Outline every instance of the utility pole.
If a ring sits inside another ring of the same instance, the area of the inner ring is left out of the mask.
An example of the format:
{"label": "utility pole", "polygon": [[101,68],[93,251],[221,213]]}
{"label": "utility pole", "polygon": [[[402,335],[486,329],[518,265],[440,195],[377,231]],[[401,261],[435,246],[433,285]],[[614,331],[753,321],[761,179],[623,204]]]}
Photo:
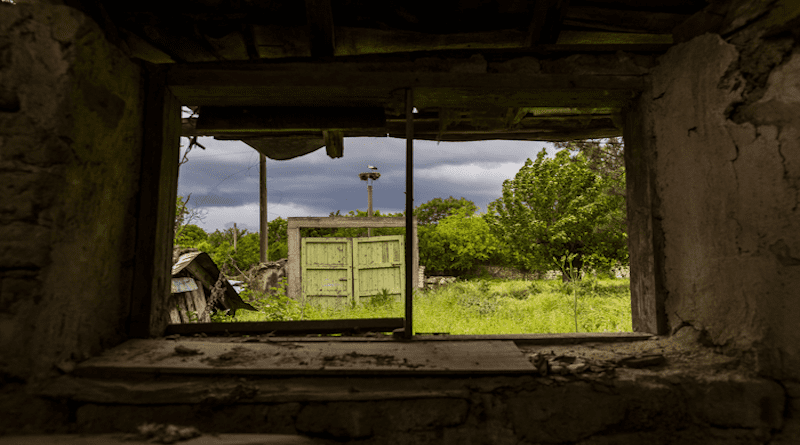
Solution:
{"label": "utility pole", "polygon": [[[368,217],[372,217],[373,215],[372,183],[372,181],[376,180],[380,177],[380,173],[377,172],[377,167],[371,166],[371,165],[367,167],[373,171],[369,172],[361,173],[359,175],[360,180],[368,181]],[[371,228],[368,228],[368,237],[371,237]]]}
{"label": "utility pole", "polygon": [[268,260],[268,224],[267,201],[267,174],[266,157],[264,154],[260,154],[259,173],[259,186],[260,208],[260,262],[265,264]]}
{"label": "utility pole", "polygon": [[234,222],[233,227],[233,248],[234,254],[237,250],[238,232],[237,226],[237,223]]}

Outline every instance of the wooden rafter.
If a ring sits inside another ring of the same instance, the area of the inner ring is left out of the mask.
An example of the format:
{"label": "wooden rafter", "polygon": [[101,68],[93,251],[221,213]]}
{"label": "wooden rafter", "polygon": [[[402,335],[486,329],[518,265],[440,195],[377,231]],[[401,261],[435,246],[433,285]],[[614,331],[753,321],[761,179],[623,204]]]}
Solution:
{"label": "wooden rafter", "polygon": [[331,2],[330,0],[305,0],[307,22],[311,52],[311,57],[330,57],[334,55],[335,47],[335,42],[334,23]]}
{"label": "wooden rafter", "polygon": [[537,0],[534,8],[534,12],[526,41],[524,45],[530,47],[536,45],[549,44],[553,44],[557,43],[563,20],[569,5],[569,0]]}

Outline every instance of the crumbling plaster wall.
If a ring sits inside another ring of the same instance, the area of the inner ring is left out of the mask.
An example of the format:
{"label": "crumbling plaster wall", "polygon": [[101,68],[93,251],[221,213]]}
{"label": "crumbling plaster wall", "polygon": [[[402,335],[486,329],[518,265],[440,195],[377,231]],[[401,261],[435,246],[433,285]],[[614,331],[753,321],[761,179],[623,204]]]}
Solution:
{"label": "crumbling plaster wall", "polygon": [[663,268],[666,316],[672,332],[687,324],[703,332],[709,342],[754,358],[758,372],[780,378],[800,378],[800,330],[796,329],[800,314],[800,213],[798,209],[800,186],[800,49],[795,36],[787,33],[770,36],[746,29],[724,41],[718,34],[706,34],[673,48],[659,60],[659,66],[651,72],[649,90],[639,99],[646,133],[655,154],[655,191],[661,203],[656,214],[663,230]]}
{"label": "crumbling plaster wall", "polygon": [[1,3],[0,8],[0,189],[3,195],[0,210],[0,376],[25,379],[46,374],[57,364],[69,367],[71,361],[82,360],[123,339],[129,309],[135,237],[135,216],[141,146],[142,101],[140,68],[116,48],[108,44],[98,26],[80,12],[64,6]]}

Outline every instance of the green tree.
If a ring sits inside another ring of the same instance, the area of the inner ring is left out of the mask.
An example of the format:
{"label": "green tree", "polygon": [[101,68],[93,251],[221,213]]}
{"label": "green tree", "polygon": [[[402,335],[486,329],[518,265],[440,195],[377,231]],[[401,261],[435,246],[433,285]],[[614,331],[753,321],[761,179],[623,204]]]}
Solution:
{"label": "green tree", "polygon": [[191,193],[185,197],[179,195],[176,199],[176,210],[174,224],[174,236],[173,241],[174,245],[179,245],[178,240],[181,239],[184,230],[189,226],[197,222],[203,221],[205,217],[205,213],[201,210],[197,208],[189,208],[189,202],[191,198]]}
{"label": "green tree", "polygon": [[175,240],[175,244],[185,248],[190,247],[195,247],[198,243],[207,239],[208,235],[203,229],[198,226],[193,224],[185,225],[180,233]]}
{"label": "green tree", "polygon": [[288,220],[278,217],[268,223],[268,261],[274,261],[288,257]]}
{"label": "green tree", "polygon": [[498,259],[498,254],[503,250],[498,240],[491,232],[488,224],[482,216],[471,214],[471,209],[463,208],[442,219],[435,225],[420,226],[418,230],[420,255],[420,264],[425,266],[427,270],[442,273],[463,273],[472,270],[479,264]]}
{"label": "green tree", "polygon": [[468,216],[474,214],[478,209],[476,205],[472,202],[463,197],[456,199],[452,196],[444,199],[438,197],[420,205],[414,210],[414,214],[417,218],[418,224],[422,226],[431,225],[435,225],[441,220],[462,210],[464,214]]}
{"label": "green tree", "polygon": [[567,150],[558,151],[554,158],[547,158],[543,149],[534,161],[528,160],[513,179],[504,181],[502,197],[489,204],[486,219],[495,235],[514,247],[512,260],[515,265],[530,270],[546,270],[562,265],[564,258],[571,258],[572,265],[577,271],[588,265],[600,268],[607,268],[617,261],[627,262],[627,237],[624,225],[619,225],[625,210],[624,197],[608,193],[610,189],[621,186],[614,179],[591,169],[584,153],[572,154]]}

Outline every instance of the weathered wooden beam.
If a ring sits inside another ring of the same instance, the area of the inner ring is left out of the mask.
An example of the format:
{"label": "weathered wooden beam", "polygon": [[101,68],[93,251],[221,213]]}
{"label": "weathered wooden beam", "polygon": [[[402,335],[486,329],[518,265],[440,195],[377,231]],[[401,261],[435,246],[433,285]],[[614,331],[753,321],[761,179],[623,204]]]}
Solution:
{"label": "weathered wooden beam", "polygon": [[653,56],[618,53],[537,58],[530,57],[512,58],[497,55],[487,58],[474,54],[460,58],[410,58],[368,59],[355,58],[333,63],[295,62],[287,63],[174,65],[170,68],[168,78],[171,89],[183,103],[210,106],[243,106],[384,107],[388,114],[402,115],[404,99],[401,94],[406,88],[414,87],[417,109],[449,107],[459,108],[508,107],[621,107],[631,96],[631,92],[644,89],[644,76],[655,63]]}
{"label": "weathered wooden beam", "polygon": [[[601,129],[591,129],[583,130],[579,129],[560,132],[552,131],[513,133],[515,132],[491,133],[461,134],[443,134],[429,133],[415,134],[415,139],[420,140],[440,141],[449,142],[465,142],[474,141],[497,140],[533,141],[552,142],[618,137],[622,135],[622,131],[615,128],[603,128]],[[397,134],[389,133],[390,137],[402,138],[402,134]]]}
{"label": "weathered wooden beam", "polygon": [[343,157],[344,145],[344,133],[340,130],[327,130],[323,131],[323,135],[325,143],[327,155],[331,158],[338,158]]}
{"label": "weathered wooden beam", "polygon": [[537,0],[525,43],[525,46],[531,47],[537,45],[557,43],[561,29],[563,18],[569,6],[569,0]]}
{"label": "weathered wooden beam", "polygon": [[202,110],[199,118],[196,123],[196,130],[216,133],[233,132],[272,133],[272,132],[309,130],[318,132],[325,130],[344,130],[357,131],[365,129],[377,129],[384,128],[386,124],[384,108],[380,107],[213,107],[205,106]]}
{"label": "weathered wooden beam", "polygon": [[274,333],[278,335],[297,334],[325,334],[363,332],[389,332],[403,326],[403,318],[375,318],[373,319],[320,320],[285,321],[277,322],[254,322],[171,324],[167,326],[165,334],[170,335],[174,334],[191,335],[198,333],[226,335],[225,333],[254,335]]}
{"label": "weathered wooden beam", "polygon": [[336,45],[335,39],[333,13],[330,0],[305,0],[305,4],[311,54],[312,57],[333,57]]}
{"label": "weathered wooden beam", "polygon": [[136,254],[128,334],[132,337],[160,336],[169,321],[169,310],[167,300],[170,295],[170,269],[172,262],[172,249],[179,154],[179,140],[181,132],[180,104],[165,85],[165,73],[161,67],[152,65],[147,67],[144,118],[144,133],[141,159],[135,248]]}
{"label": "weathered wooden beam", "polygon": [[626,109],[624,127],[626,184],[627,188],[626,199],[629,255],[630,259],[630,276],[632,323],[634,332],[647,332],[660,335],[667,334],[668,326],[665,304],[667,293],[665,282],[664,248],[665,243],[659,208],[661,200],[657,188],[655,139],[643,121],[640,102],[633,102],[630,108]]}
{"label": "weathered wooden beam", "polygon": [[615,9],[589,6],[573,6],[566,11],[563,22],[564,26],[577,27],[588,30],[593,29],[634,33],[657,34],[671,34],[674,27],[688,19],[691,15],[641,10]]}
{"label": "weathered wooden beam", "polygon": [[[290,229],[311,227],[316,228],[390,228],[405,227],[405,217],[297,217],[292,217],[287,220],[287,228]],[[415,226],[416,224],[416,218],[413,219]]]}
{"label": "weathered wooden beam", "polygon": [[519,48],[523,46],[526,36],[525,32],[514,29],[468,33],[442,34],[436,34],[397,30],[388,30],[345,27],[338,27],[337,31],[336,56],[349,56],[384,53],[404,53],[418,51],[454,50],[467,49],[478,49]]}

